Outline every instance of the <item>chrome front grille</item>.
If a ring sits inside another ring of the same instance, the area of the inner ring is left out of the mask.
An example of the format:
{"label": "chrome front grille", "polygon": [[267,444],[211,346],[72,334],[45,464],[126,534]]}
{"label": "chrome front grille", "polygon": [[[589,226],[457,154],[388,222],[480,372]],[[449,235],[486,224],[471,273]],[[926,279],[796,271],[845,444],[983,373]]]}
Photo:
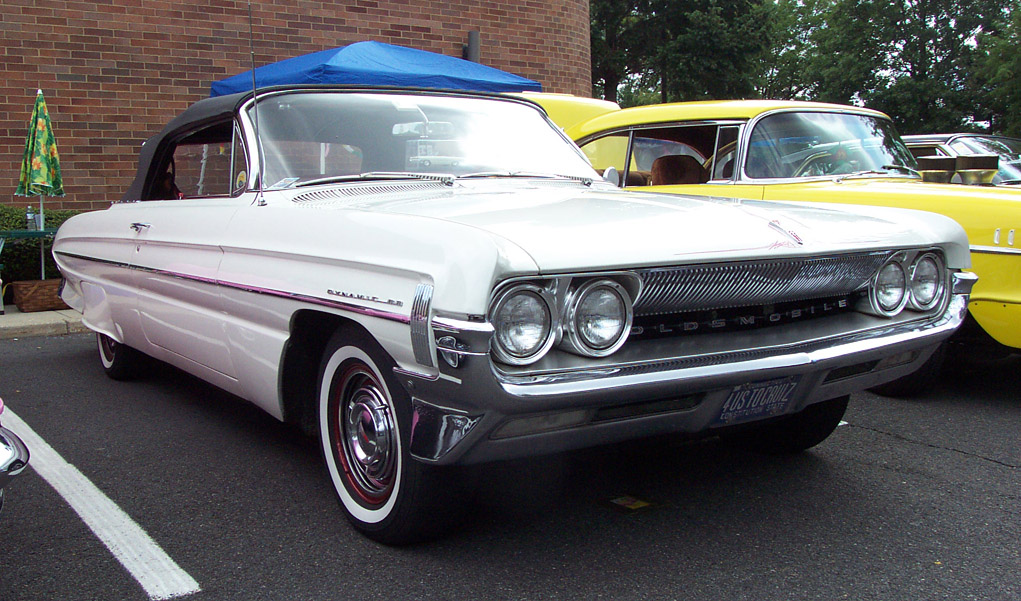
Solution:
{"label": "chrome front grille", "polygon": [[879,267],[891,256],[892,252],[871,252],[829,257],[763,261],[636,270],[643,282],[643,290],[634,307],[635,316],[649,316],[694,311],[764,305],[845,295],[864,287]]}

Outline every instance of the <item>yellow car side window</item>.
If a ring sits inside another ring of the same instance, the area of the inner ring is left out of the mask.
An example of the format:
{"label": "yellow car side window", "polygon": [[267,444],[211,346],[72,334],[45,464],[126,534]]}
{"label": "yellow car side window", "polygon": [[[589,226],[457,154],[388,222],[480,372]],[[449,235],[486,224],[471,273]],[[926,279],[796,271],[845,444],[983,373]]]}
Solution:
{"label": "yellow car side window", "polygon": [[620,173],[624,172],[626,158],[628,146],[628,136],[625,132],[599,138],[587,144],[581,148],[596,170],[601,174],[609,167],[613,167]]}

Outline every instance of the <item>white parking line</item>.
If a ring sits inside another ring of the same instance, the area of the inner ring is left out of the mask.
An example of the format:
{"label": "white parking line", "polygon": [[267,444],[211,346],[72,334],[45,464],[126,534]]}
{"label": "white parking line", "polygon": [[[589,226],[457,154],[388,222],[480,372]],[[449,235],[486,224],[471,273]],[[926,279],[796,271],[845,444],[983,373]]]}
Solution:
{"label": "white parking line", "polygon": [[67,462],[7,406],[3,416],[5,426],[16,433],[25,442],[30,454],[29,465],[60,494],[111,552],[138,582],[152,600],[165,600],[192,594],[201,591],[198,583],[178,566],[149,536],[149,535],[76,468]]}

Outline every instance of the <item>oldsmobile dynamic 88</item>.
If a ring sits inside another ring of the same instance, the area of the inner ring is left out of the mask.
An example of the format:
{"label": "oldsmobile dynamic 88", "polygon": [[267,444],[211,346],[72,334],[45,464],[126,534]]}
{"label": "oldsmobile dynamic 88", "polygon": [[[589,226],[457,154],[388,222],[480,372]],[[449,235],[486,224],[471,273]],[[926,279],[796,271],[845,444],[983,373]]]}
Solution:
{"label": "oldsmobile dynamic 88", "polygon": [[113,379],[133,376],[143,354],[175,365],[319,436],[329,476],[346,516],[357,529],[379,541],[401,544],[434,533],[451,487],[451,466],[558,451],[667,433],[718,434],[767,451],[799,452],[824,440],[839,423],[851,392],[903,377],[919,367],[963,319],[971,282],[965,233],[946,217],[912,211],[628,193],[602,180],[579,151],[529,100],[432,91],[314,88],[271,89],[199,101],[143,146],[137,176],[121,203],[67,220],[56,236],[54,253],[66,280],[62,296],[97,334],[100,362]]}

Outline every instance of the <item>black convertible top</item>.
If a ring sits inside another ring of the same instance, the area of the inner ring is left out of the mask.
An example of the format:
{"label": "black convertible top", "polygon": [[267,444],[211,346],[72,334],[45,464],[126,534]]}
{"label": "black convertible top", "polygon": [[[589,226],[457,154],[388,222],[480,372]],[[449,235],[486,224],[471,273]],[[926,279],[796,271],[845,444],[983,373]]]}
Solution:
{"label": "black convertible top", "polygon": [[[121,201],[142,200],[153,163],[162,161],[164,152],[174,142],[188,134],[211,124],[233,118],[242,105],[252,97],[252,90],[238,93],[199,100],[170,121],[159,133],[146,140],[141,147],[135,178],[122,197]],[[531,99],[492,92],[483,92],[385,86],[325,85],[283,85],[258,88],[259,96],[279,91],[296,91],[335,90],[385,92],[406,92],[419,94],[488,97],[514,101],[535,106],[545,114],[545,109]]]}
{"label": "black convertible top", "polygon": [[141,147],[135,178],[120,200],[137,200],[142,198],[145,183],[154,159],[159,156],[159,151],[166,147],[166,142],[175,138],[179,135],[200,128],[206,124],[231,118],[242,104],[251,96],[251,91],[201,100],[192,105],[172,120],[157,134],[146,140]]}

